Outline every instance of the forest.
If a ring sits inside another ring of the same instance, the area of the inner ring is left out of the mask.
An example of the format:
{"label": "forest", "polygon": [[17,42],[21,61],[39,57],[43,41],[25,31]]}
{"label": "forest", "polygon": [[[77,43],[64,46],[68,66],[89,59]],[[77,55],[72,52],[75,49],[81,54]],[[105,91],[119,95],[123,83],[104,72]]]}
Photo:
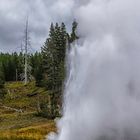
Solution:
{"label": "forest", "polygon": [[[48,36],[45,41],[43,46],[41,46],[41,51],[37,51],[34,53],[29,53],[25,54],[23,51],[18,52],[6,53],[1,52],[0,55],[0,115],[1,125],[0,130],[8,130],[3,132],[0,131],[0,139],[24,139],[29,138],[28,130],[24,132],[26,136],[17,136],[19,130],[11,129],[17,132],[9,132],[9,127],[13,127],[17,129],[19,126],[21,129],[26,125],[36,125],[41,128],[41,134],[35,134],[32,132],[30,132],[31,138],[40,139],[49,132],[54,130],[54,122],[49,122],[47,121],[46,125],[46,130],[41,126],[46,120],[52,120],[58,117],[61,117],[62,113],[62,106],[64,85],[64,81],[66,77],[66,62],[65,64],[66,56],[66,51],[70,49],[70,47],[74,47],[72,43],[78,39],[76,31],[78,25],[76,21],[73,21],[71,31],[69,34],[64,23],[59,24],[57,23],[51,23]],[[27,68],[26,76],[25,74],[25,65],[26,63]],[[25,76],[27,77],[27,83],[25,83]],[[36,122],[41,121],[40,124]],[[42,131],[45,131],[44,134]],[[50,131],[47,129],[51,129]],[[11,117],[8,116],[11,115]]]}
{"label": "forest", "polygon": [[[58,24],[59,23],[54,24],[52,23],[50,27],[49,36],[46,40],[44,44],[41,48],[41,52],[36,52],[31,54],[29,53],[27,54],[28,66],[27,72],[28,82],[35,81],[35,85],[38,87],[45,87],[50,93],[50,99],[51,105],[50,112],[47,116],[51,118],[55,118],[56,116],[60,115],[59,113],[55,111],[58,105],[58,100],[62,97],[62,93],[64,86],[64,81],[66,74],[65,57],[66,59],[66,50],[69,49],[71,43],[72,43],[79,38],[76,34],[77,23],[75,20],[72,24],[72,30],[70,34],[67,31],[66,27],[64,23]],[[5,53],[0,52],[0,94],[1,100],[7,92],[4,90],[4,86],[6,82],[15,82],[20,81],[24,83],[25,78],[24,74],[25,68],[25,54],[21,52]]]}
{"label": "forest", "polygon": [[140,0],[0,0],[0,93],[0,140],[140,140],[140,72],[140,17],[139,13],[140,9]]}

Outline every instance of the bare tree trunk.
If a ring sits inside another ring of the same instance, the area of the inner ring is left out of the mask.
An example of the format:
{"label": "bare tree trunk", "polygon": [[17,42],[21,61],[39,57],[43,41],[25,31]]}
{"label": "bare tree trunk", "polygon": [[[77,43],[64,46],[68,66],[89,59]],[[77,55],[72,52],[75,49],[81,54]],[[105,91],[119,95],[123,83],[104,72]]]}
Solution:
{"label": "bare tree trunk", "polygon": [[28,80],[27,74],[28,64],[27,58],[28,50],[28,18],[26,22],[25,36],[25,74],[24,72],[25,76],[24,74],[25,78],[25,86],[27,84]]}

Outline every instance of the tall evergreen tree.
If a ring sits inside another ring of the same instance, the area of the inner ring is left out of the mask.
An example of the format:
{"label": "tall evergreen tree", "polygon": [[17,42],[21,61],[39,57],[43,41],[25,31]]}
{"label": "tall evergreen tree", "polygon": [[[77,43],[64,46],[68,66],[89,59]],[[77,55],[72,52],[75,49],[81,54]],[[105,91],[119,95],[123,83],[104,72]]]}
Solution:
{"label": "tall evergreen tree", "polygon": [[50,30],[49,37],[46,41],[42,49],[43,59],[43,65],[45,70],[46,80],[46,84],[47,88],[51,91],[51,116],[54,117],[55,117],[57,113],[56,112],[56,107],[58,103],[57,102],[56,98],[61,97],[62,90],[64,78],[65,64],[64,66],[65,60],[66,45],[67,35],[66,28],[64,23],[63,23],[59,26],[57,22],[56,25],[51,24]]}
{"label": "tall evergreen tree", "polygon": [[76,32],[77,30],[78,23],[75,21],[73,21],[72,26],[72,31],[70,35],[68,35],[68,42],[71,43],[80,38],[78,37]]}
{"label": "tall evergreen tree", "polygon": [[0,63],[0,88],[3,88],[4,86],[5,81],[3,69],[2,63]]}
{"label": "tall evergreen tree", "polygon": [[37,52],[36,53],[31,55],[30,60],[30,64],[32,68],[31,73],[33,77],[34,77],[36,82],[36,86],[42,86],[43,72],[42,60],[42,56],[41,53]]}
{"label": "tall evergreen tree", "polygon": [[0,63],[0,99],[3,98],[6,93],[5,89],[4,88],[5,81],[3,69],[2,63]]}

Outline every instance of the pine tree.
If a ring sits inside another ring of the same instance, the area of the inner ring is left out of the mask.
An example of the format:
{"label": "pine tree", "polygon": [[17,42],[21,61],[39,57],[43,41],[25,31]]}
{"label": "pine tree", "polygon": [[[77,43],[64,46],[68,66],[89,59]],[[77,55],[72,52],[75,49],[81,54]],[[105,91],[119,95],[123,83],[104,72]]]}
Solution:
{"label": "pine tree", "polygon": [[73,21],[72,26],[72,31],[70,35],[68,35],[68,41],[70,44],[76,40],[79,39],[79,38],[76,33],[78,24],[76,21]]}
{"label": "pine tree", "polygon": [[31,55],[30,60],[30,64],[32,68],[32,69],[31,73],[33,77],[34,77],[36,82],[36,86],[40,86],[38,87],[42,86],[43,74],[42,60],[42,56],[41,53],[37,52],[36,53]]}
{"label": "pine tree", "polygon": [[3,67],[1,63],[0,64],[0,89],[4,87],[5,80],[4,76]]}
{"label": "pine tree", "polygon": [[3,98],[6,93],[4,86],[5,82],[3,68],[1,62],[0,64],[0,99]]}
{"label": "pine tree", "polygon": [[73,42],[79,38],[76,34],[77,25],[78,25],[76,21],[74,21],[72,25],[72,31],[70,35],[69,36],[66,30],[65,24],[63,23],[59,26],[58,22],[57,24],[56,22],[55,27],[53,23],[52,23],[50,27],[49,37],[46,40],[43,47],[42,48],[43,69],[45,77],[46,88],[49,90],[50,90],[50,107],[51,105],[50,112],[50,117],[53,118],[57,116],[58,112],[57,113],[58,100],[61,100],[62,94],[63,84],[65,77],[65,61],[67,45],[67,40],[69,44]]}
{"label": "pine tree", "polygon": [[67,34],[65,25],[63,22],[60,27],[57,22],[54,28],[54,26],[52,23],[50,29],[49,37],[46,41],[43,47],[42,46],[43,64],[45,73],[47,89],[49,89],[51,92],[50,99],[51,97],[51,116],[52,118],[56,116],[57,112],[56,114],[57,107],[56,106],[58,105],[57,100],[58,97],[61,97],[62,90],[63,86],[64,76],[65,75],[64,70],[65,59],[66,45]]}

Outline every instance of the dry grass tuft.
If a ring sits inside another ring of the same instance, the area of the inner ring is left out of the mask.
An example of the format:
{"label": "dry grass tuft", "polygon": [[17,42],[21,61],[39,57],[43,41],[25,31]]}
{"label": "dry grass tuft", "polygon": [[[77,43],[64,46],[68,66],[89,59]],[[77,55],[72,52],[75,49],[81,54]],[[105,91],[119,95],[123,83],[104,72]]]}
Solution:
{"label": "dry grass tuft", "polygon": [[36,124],[33,126],[31,126],[19,129],[15,130],[17,129],[14,130],[0,131],[0,140],[43,140],[47,134],[51,132],[55,132],[56,130],[55,125],[53,121],[50,121],[46,122],[44,124],[44,122],[37,124]]}

